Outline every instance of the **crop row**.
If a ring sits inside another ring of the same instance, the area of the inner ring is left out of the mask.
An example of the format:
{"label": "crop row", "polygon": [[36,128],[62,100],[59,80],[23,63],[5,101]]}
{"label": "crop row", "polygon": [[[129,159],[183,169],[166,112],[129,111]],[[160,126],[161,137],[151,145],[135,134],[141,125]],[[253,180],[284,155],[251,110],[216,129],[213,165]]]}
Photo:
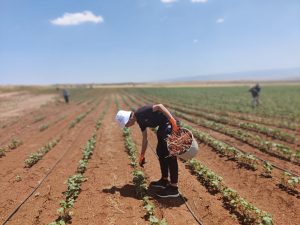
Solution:
{"label": "crop row", "polygon": [[[208,114],[204,112],[200,111],[200,109],[195,110],[191,109],[187,109],[185,105],[176,105],[175,102],[170,101],[171,105],[164,100],[163,104],[168,107],[171,107],[176,110],[185,112],[204,117],[205,118],[226,124],[230,124],[238,127],[250,130],[267,135],[276,139],[287,141],[293,143],[296,141],[299,142],[299,139],[296,138],[294,134],[288,133],[278,129],[274,129],[258,124],[248,123],[240,121],[236,119],[231,118],[224,116],[220,116],[213,114]],[[149,97],[148,100],[150,100]]]}
{"label": "crop row", "polygon": [[[203,119],[198,119],[192,116],[190,116],[180,112],[171,110],[175,115],[179,116],[197,124],[213,129],[233,137],[244,142],[248,143],[257,147],[261,150],[266,152],[270,152],[273,154],[277,155],[286,159],[295,161],[299,163],[300,161],[300,152],[294,150],[287,146],[282,145],[274,142],[268,142],[263,140],[258,136],[253,135],[249,133],[224,126],[223,124],[217,123]],[[130,95],[127,95],[131,100],[138,104]],[[187,111],[187,110],[179,108],[180,111]],[[169,105],[165,106],[172,108],[176,108]]]}
{"label": "crop row", "polygon": [[254,146],[261,150],[261,151],[268,152],[286,159],[289,160],[295,161],[299,163],[300,161],[300,152],[296,151],[295,151],[287,146],[282,145],[274,142],[268,142],[263,140],[258,136],[256,136],[246,132],[227,127],[222,124],[217,123],[203,119],[198,119],[180,112],[171,110],[174,114],[186,119],[199,125],[212,129],[230,136],[235,138],[239,140]]}
{"label": "crop row", "polygon": [[38,149],[37,153],[31,153],[29,154],[29,158],[24,161],[25,166],[29,168],[31,167],[39,161],[46,153],[50,151],[52,147],[56,146],[58,142],[59,142],[62,137],[62,133],[60,137],[53,140],[47,143],[45,146]]}
{"label": "crop row", "polygon": [[297,93],[299,93],[299,87],[296,86],[292,87],[263,87],[263,91],[265,94],[261,97],[263,104],[259,107],[251,108],[251,94],[245,90],[245,87],[225,87],[185,88],[150,88],[152,89],[139,88],[131,89],[132,91],[136,91],[141,94],[160,96],[164,98],[169,98],[170,96],[178,101],[217,110],[261,115],[265,117],[274,117],[292,121],[300,121],[300,109],[299,104],[300,102]]}
{"label": "crop row", "polygon": [[75,120],[70,122],[69,127],[69,129],[75,126],[75,124],[79,122],[88,114],[96,107],[101,103],[105,96],[103,96],[96,104],[84,113],[78,116]]}
{"label": "crop row", "polygon": [[[88,161],[93,153],[95,146],[97,133],[100,127],[103,118],[108,107],[111,101],[109,100],[99,120],[97,120],[95,129],[92,135],[92,139],[91,137],[82,151],[82,156],[77,165],[78,174],[72,175],[68,177],[70,178],[63,183],[68,183],[68,190],[63,193],[64,197],[65,195],[67,199],[59,201],[60,207],[57,211],[58,215],[59,215],[58,222],[52,222],[47,225],[65,225],[67,221],[69,221],[74,212],[69,210],[74,206],[75,199],[77,198],[80,192],[80,188],[83,182],[87,181],[89,179],[83,177],[83,174],[86,170],[88,163]],[[102,101],[103,97],[95,106],[95,107]]]}
{"label": "crop row", "polygon": [[[193,101],[188,101],[192,98],[184,98],[177,96],[176,97],[172,95],[172,103],[176,103],[177,104],[179,103],[185,107],[192,107],[198,110],[199,110],[210,113],[217,113],[221,115],[228,116],[230,115],[237,118],[249,121],[266,124],[267,125],[271,125],[280,127],[284,127],[290,129],[296,129],[300,130],[300,126],[288,120],[289,121],[280,120],[282,119],[277,120],[266,118],[257,117],[244,114],[240,116],[239,114],[232,113],[228,113],[228,109],[230,112],[230,107],[226,110],[222,109],[217,109],[213,107],[212,106],[213,101],[208,101],[207,103],[209,104],[202,104],[196,103]],[[167,96],[160,95],[156,95],[152,93],[143,94],[143,98],[146,94],[147,96],[158,97],[156,96],[165,97],[166,99]],[[135,91],[135,93],[141,94],[138,90],[138,92]],[[141,91],[145,92],[145,89]],[[240,103],[234,103],[237,105]],[[276,114],[272,115],[276,117]],[[268,115],[263,114],[266,116]]]}
{"label": "crop row", "polygon": [[[267,152],[271,152],[271,153],[279,156],[288,160],[290,160],[295,161],[299,163],[300,161],[300,153],[299,151],[295,151],[289,147],[273,142],[268,142],[263,140],[259,137],[243,131],[239,129],[239,130],[227,127],[222,124],[217,123],[210,121],[208,121],[202,118],[200,120],[192,116],[190,116],[180,112],[171,110],[175,115],[182,117],[190,121],[198,124],[215,130],[236,138],[237,139],[257,147],[261,150]],[[128,96],[129,98],[136,103],[140,105],[142,105],[141,104],[137,102],[129,95]],[[170,105],[167,105],[167,107],[173,108],[175,108]],[[187,110],[181,109],[179,110],[181,111],[185,111]]]}
{"label": "crop row", "polygon": [[[5,147],[8,147],[10,149],[15,149],[19,146],[23,144],[23,140],[22,139],[20,140],[12,139],[12,140],[11,144],[10,144]],[[0,157],[5,156],[5,152],[7,152],[5,148],[0,148]]]}
{"label": "crop row", "polygon": [[[227,145],[223,142],[216,140],[209,135],[203,132],[196,130],[192,126],[185,124],[181,122],[182,126],[192,131],[193,135],[205,143],[208,144],[216,150],[228,156],[228,157],[232,157],[239,160],[242,164],[247,165],[251,168],[256,169],[256,165],[258,164],[258,160],[250,153],[243,153],[239,151],[235,148]],[[281,179],[281,184],[288,189],[296,192],[299,187],[300,181],[300,177],[294,176],[287,172],[282,172]],[[267,176],[271,175],[272,171],[274,168],[269,162],[265,161],[263,164],[261,169],[262,175]],[[184,113],[177,112],[180,116],[194,123],[195,118],[191,116],[183,114]],[[141,105],[140,103],[135,101],[131,98],[135,103]],[[152,129],[156,132],[158,129]]]}
{"label": "crop row", "polygon": [[155,217],[155,206],[153,203],[149,205],[149,196],[147,196],[148,187],[147,186],[146,177],[144,177],[144,173],[138,169],[137,164],[138,166],[137,152],[135,148],[135,145],[130,135],[130,128],[125,127],[123,130],[123,135],[125,138],[125,145],[131,161],[131,165],[134,167],[134,171],[131,173],[134,175],[133,182],[134,183],[137,195],[142,199],[141,202],[143,202],[143,207],[146,211],[144,217],[149,221],[151,225],[167,225],[167,223],[164,219],[160,221],[159,220],[159,219]]}
{"label": "crop row", "polygon": [[[194,170],[202,177],[207,185],[221,192],[223,196],[224,200],[228,201],[234,208],[238,209],[241,214],[245,217],[244,222],[249,222],[263,224],[273,224],[274,219],[273,219],[272,215],[260,210],[256,207],[252,205],[247,201],[239,195],[234,190],[227,187],[228,186],[219,185],[222,181],[222,177],[216,174],[210,169],[195,159],[190,160],[186,162],[193,166]],[[208,135],[203,132],[194,129],[190,126],[183,123],[182,122],[182,126],[192,131],[193,135],[201,140],[207,144],[212,146],[219,151],[231,157],[241,160],[241,162],[251,166],[252,168],[256,168],[257,163],[258,165],[258,160],[250,154],[245,154],[239,151],[233,147],[231,147],[219,141],[214,139]],[[273,168],[268,166],[268,167],[262,169],[263,171],[272,170]],[[136,108],[132,107],[133,111]],[[155,131],[157,129],[152,129]]]}
{"label": "crop row", "polygon": [[234,190],[229,188],[223,184],[223,180],[221,176],[216,174],[210,169],[195,159],[185,161],[190,165],[191,165],[194,171],[204,180],[205,184],[211,188],[218,191],[222,194],[224,200],[230,204],[234,208],[242,215],[245,217],[243,222],[265,225],[272,225],[274,221],[273,216],[264,211],[259,210],[258,208],[250,204],[247,200],[243,198]]}

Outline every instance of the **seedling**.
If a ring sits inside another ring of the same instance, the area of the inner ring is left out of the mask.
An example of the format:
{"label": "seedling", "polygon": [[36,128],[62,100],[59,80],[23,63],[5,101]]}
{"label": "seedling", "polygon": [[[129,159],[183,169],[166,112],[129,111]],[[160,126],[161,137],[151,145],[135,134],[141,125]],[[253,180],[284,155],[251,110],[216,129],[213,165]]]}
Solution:
{"label": "seedling", "polygon": [[22,177],[23,176],[17,175],[17,181],[21,181]]}
{"label": "seedling", "polygon": [[40,131],[44,131],[46,129],[51,125],[49,124],[43,124],[39,127],[40,129]]}
{"label": "seedling", "polygon": [[6,149],[2,148],[0,148],[0,157],[5,156]]}
{"label": "seedling", "polygon": [[35,123],[42,120],[46,118],[46,116],[41,116],[36,118],[35,118],[33,123]]}
{"label": "seedling", "polygon": [[14,149],[23,144],[23,140],[22,139],[20,140],[13,139],[11,144],[6,146],[10,149]]}
{"label": "seedling", "polygon": [[270,163],[266,162],[264,162],[261,170],[263,175],[268,176],[266,175],[271,175],[272,171],[274,168]]}

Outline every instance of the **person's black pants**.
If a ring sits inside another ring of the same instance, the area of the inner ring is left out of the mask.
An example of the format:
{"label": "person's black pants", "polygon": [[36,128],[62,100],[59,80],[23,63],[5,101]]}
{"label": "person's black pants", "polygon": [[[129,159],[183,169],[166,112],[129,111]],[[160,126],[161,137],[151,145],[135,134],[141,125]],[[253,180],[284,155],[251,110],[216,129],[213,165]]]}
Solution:
{"label": "person's black pants", "polygon": [[170,123],[171,122],[167,122],[162,126],[160,126],[157,132],[157,136],[158,142],[156,150],[158,156],[161,170],[162,177],[168,177],[168,173],[170,173],[171,184],[172,183],[178,183],[178,166],[177,157],[173,157],[174,159],[170,157],[165,157],[169,155],[169,154],[166,141],[165,142],[165,138],[167,138],[167,135],[171,133],[172,129]]}
{"label": "person's black pants", "polygon": [[66,103],[68,103],[69,102],[68,97],[69,96],[64,96]]}

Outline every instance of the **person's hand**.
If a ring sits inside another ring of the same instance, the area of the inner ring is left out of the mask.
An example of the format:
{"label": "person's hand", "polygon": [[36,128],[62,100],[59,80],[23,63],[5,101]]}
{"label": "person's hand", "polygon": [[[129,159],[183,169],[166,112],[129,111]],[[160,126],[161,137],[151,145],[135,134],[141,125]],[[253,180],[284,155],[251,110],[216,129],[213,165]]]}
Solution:
{"label": "person's hand", "polygon": [[144,155],[141,155],[139,160],[139,164],[141,167],[145,167],[143,166],[145,163],[145,159]]}
{"label": "person's hand", "polygon": [[173,130],[176,132],[178,132],[179,128],[177,125],[176,120],[173,118],[171,118],[170,121],[172,125]]}

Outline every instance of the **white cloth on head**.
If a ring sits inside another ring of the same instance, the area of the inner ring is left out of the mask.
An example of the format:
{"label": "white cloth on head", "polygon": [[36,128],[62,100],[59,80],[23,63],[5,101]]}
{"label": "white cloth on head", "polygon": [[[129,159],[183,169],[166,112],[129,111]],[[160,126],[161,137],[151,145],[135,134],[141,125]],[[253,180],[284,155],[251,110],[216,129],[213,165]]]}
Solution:
{"label": "white cloth on head", "polygon": [[129,120],[131,112],[132,111],[127,111],[119,110],[117,114],[115,119],[116,121],[121,127],[123,129]]}

